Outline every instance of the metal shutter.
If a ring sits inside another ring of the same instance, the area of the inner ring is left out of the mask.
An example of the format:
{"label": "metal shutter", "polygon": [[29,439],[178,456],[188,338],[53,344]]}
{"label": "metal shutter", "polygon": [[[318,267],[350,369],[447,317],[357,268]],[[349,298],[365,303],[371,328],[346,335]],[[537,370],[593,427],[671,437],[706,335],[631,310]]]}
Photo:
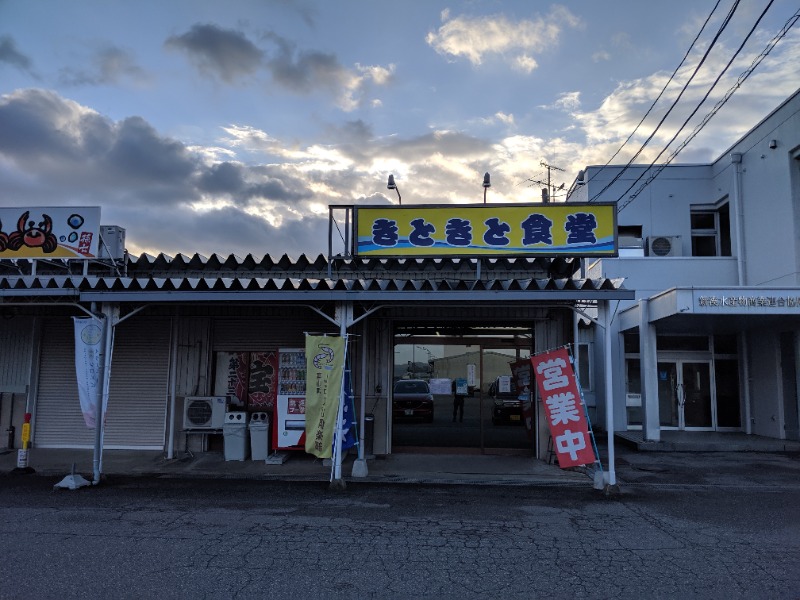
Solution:
{"label": "metal shutter", "polygon": [[15,317],[8,319],[0,319],[0,392],[25,393],[30,375],[30,364],[34,329],[32,317]]}
{"label": "metal shutter", "polygon": [[[117,326],[112,361],[109,402],[103,448],[114,449],[163,449],[167,398],[170,324],[168,320],[153,320],[134,317]],[[72,319],[45,320],[43,325],[41,357],[39,375],[39,391],[36,405],[35,444],[40,447],[94,448],[94,431],[86,428],[80,409],[75,373]]]}
{"label": "metal shutter", "polygon": [[70,318],[44,319],[42,327],[41,350],[39,364],[39,378],[38,395],[36,401],[33,440],[36,447],[61,447],[94,448],[94,430],[87,429],[80,409],[75,370],[73,326]]}
{"label": "metal shutter", "polygon": [[166,413],[168,391],[170,324],[169,319],[153,319],[139,318],[135,316],[116,327],[111,374],[108,409],[106,421],[104,448],[115,449],[135,448],[160,450],[164,448]]}

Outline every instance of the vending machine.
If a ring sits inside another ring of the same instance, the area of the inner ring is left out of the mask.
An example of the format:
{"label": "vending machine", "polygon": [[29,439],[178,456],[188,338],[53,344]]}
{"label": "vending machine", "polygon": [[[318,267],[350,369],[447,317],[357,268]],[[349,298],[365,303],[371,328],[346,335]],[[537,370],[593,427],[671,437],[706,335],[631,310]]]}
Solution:
{"label": "vending machine", "polygon": [[303,436],[305,432],[306,367],[305,349],[282,348],[278,353],[278,389],[276,407],[274,415],[275,419],[273,430],[273,449],[306,449]]}

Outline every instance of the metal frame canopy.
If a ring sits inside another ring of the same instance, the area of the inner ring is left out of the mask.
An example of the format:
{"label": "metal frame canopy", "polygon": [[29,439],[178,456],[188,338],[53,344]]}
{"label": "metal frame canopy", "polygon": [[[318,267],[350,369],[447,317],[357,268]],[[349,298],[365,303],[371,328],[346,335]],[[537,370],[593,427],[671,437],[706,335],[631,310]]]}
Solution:
{"label": "metal frame canopy", "polygon": [[394,206],[376,205],[353,207],[352,255],[356,256],[432,258],[437,257],[519,257],[530,256],[613,257],[618,255],[616,205],[612,203],[579,203],[561,204],[540,203],[536,204],[454,204]]}

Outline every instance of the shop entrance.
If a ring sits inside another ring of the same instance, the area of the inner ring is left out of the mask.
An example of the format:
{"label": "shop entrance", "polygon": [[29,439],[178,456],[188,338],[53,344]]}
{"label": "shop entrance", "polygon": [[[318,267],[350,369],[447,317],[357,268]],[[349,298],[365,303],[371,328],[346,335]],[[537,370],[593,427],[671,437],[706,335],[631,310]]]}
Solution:
{"label": "shop entrance", "polygon": [[502,332],[477,334],[472,327],[469,335],[429,335],[426,330],[406,328],[395,331],[393,382],[391,393],[392,452],[421,450],[438,451],[445,449],[467,453],[533,453],[534,443],[528,417],[530,393],[527,389],[518,389],[517,378],[529,372],[532,337],[529,330],[502,328]]}
{"label": "shop entrance", "polygon": [[690,361],[659,361],[657,365],[660,427],[684,430],[716,430],[713,407],[711,380],[711,362],[694,360]]}

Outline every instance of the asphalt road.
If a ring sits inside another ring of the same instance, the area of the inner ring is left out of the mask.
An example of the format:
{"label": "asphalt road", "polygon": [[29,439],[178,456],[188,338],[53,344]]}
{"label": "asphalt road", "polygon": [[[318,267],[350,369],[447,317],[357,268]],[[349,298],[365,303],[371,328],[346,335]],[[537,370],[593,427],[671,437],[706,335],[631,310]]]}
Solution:
{"label": "asphalt road", "polygon": [[49,477],[12,475],[0,477],[0,540],[3,550],[0,574],[0,598],[64,599],[79,598],[259,598],[286,599],[321,598],[797,598],[800,594],[800,485],[674,485],[635,483],[609,498],[590,488],[437,486],[348,484],[346,491],[331,491],[325,484],[218,480],[111,479],[97,488],[54,491]]}

